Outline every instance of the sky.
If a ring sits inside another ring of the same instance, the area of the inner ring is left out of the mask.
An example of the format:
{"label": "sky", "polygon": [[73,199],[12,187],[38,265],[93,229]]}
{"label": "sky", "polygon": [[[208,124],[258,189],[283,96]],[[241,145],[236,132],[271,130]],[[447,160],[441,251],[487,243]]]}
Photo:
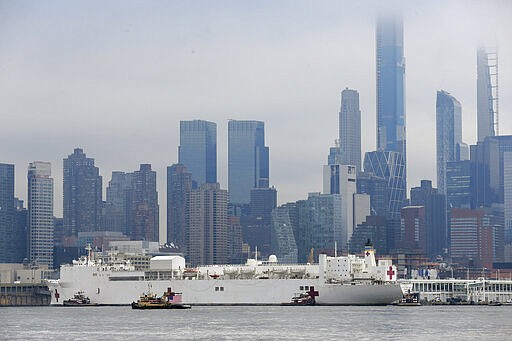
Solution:
{"label": "sky", "polygon": [[0,0],[0,162],[16,164],[15,195],[22,199],[27,197],[26,176],[28,163],[36,160],[50,161],[55,182],[54,215],[62,217],[62,161],[78,147],[95,160],[106,187],[113,171],[133,172],[142,163],[150,163],[157,174],[160,209],[160,230],[166,225],[166,166],[176,163],[180,120],[202,119],[217,122],[218,150],[218,182],[227,189],[227,120],[232,119],[251,119],[265,121],[266,145],[270,147],[270,183],[277,188],[279,203],[305,199],[308,192],[322,191],[322,165],[326,164],[329,148],[337,137],[341,90],[348,88],[359,90],[362,119],[362,151],[375,150],[376,89],[375,70],[375,19],[377,14],[390,11],[402,13],[404,20],[404,53],[406,61],[407,180],[408,188],[418,186],[421,179],[431,179],[436,184],[435,106],[436,90],[445,89],[462,103],[463,139],[468,145],[476,142],[476,50],[480,45],[499,49],[500,135],[512,134],[512,47],[509,42],[512,29],[512,1],[485,1],[299,1],[205,1],[23,1]]}

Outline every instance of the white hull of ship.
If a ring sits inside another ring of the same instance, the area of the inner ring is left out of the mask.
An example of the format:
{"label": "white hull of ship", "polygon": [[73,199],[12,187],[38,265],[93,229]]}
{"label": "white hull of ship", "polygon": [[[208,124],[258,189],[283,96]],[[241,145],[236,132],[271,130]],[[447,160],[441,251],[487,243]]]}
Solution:
{"label": "white hull of ship", "polygon": [[[181,292],[183,303],[194,305],[277,305],[288,302],[297,293],[306,291],[306,287],[314,286],[319,295],[315,299],[317,304],[324,305],[386,305],[402,297],[402,291],[398,284],[381,284],[377,285],[367,284],[352,285],[348,284],[319,284],[318,279],[215,279],[203,280],[199,279],[185,280],[181,279],[167,280],[133,280],[109,281],[107,276],[91,278],[85,278],[70,282],[63,281],[51,284],[52,304],[60,304],[80,290],[84,291],[92,302],[102,305],[127,305],[138,298],[140,294],[149,290],[156,294],[162,294],[170,286],[174,292]],[[55,295],[55,289],[60,294],[57,302]]]}

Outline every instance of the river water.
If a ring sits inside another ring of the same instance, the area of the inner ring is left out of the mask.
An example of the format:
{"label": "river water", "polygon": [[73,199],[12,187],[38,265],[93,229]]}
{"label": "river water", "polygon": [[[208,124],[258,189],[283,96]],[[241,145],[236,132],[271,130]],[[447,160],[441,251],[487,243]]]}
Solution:
{"label": "river water", "polygon": [[129,307],[18,307],[0,308],[0,339],[11,340],[132,340],[207,339],[258,340],[312,340],[338,340],[466,340],[471,337],[480,340],[512,340],[512,306],[432,306],[408,307],[384,306],[380,307],[296,306],[253,306],[249,307],[239,306],[219,307],[195,306],[188,310],[133,310]]}

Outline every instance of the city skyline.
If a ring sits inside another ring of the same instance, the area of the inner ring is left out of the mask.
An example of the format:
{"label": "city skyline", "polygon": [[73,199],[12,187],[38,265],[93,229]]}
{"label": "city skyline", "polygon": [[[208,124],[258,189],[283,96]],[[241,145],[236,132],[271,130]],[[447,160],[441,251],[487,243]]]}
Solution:
{"label": "city skyline", "polygon": [[[56,215],[62,216],[62,159],[75,147],[83,148],[95,160],[101,176],[108,180],[113,170],[129,171],[142,163],[151,163],[156,171],[161,207],[165,207],[165,167],[178,161],[176,150],[179,143],[179,121],[197,119],[216,122],[218,126],[218,181],[227,189],[227,119],[265,121],[267,144],[270,148],[270,172],[281,203],[303,199],[311,192],[321,190],[325,152],[337,135],[340,90],[346,87],[359,91],[362,123],[362,152],[375,150],[375,27],[376,1],[361,5],[327,2],[311,9],[307,4],[248,5],[252,9],[225,2],[218,7],[207,6],[198,12],[198,5],[167,4],[159,13],[148,8],[138,13],[133,3],[128,3],[112,24],[105,15],[81,10],[92,5],[63,6],[53,3],[20,5],[7,1],[2,14],[5,39],[1,47],[6,82],[1,91],[5,117],[10,117],[0,129],[1,162],[16,164],[15,196],[26,200],[26,177],[23,167],[33,160],[50,161],[54,170]],[[463,108],[463,140],[469,144],[476,144],[476,50],[481,43],[504,43],[511,24],[505,21],[511,6],[499,1],[484,4],[455,2],[446,5],[414,3],[403,8],[405,51],[407,70],[406,92],[408,156],[407,160],[408,188],[418,186],[420,178],[436,181],[435,142],[435,92],[445,88],[460,101]],[[512,68],[507,64],[511,51],[509,46],[500,45],[500,107],[502,114],[511,111]],[[184,28],[175,35],[166,24],[173,9],[183,14]],[[512,120],[502,115],[499,134],[510,134]],[[290,15],[277,25],[274,15],[276,8]],[[338,7],[348,6],[346,14],[332,15]],[[250,24],[269,24],[261,32],[253,29]],[[160,226],[165,226],[165,213],[161,209]],[[167,32],[169,41],[154,33]],[[57,31],[68,24],[72,32]],[[294,24],[306,17],[304,27]],[[171,42],[172,50],[161,47]],[[146,28],[147,18],[155,18]],[[234,23],[238,26],[237,32],[231,30]],[[36,14],[40,8],[45,15]]]}

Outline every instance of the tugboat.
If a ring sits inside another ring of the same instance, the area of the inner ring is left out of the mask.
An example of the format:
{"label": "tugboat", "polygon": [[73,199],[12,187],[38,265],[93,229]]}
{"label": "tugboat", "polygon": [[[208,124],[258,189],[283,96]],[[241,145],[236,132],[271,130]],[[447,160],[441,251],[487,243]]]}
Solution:
{"label": "tugboat", "polygon": [[180,293],[173,292],[170,287],[163,294],[163,295],[159,297],[149,291],[146,293],[142,294],[136,302],[132,302],[131,305],[132,309],[189,309],[192,307],[186,304],[182,304],[182,294]]}
{"label": "tugboat", "polygon": [[63,301],[63,305],[66,306],[96,306],[99,305],[95,303],[91,303],[90,298],[84,295],[86,294],[82,291],[78,291],[78,292],[74,294],[74,297],[67,300]]}
{"label": "tugboat", "polygon": [[420,306],[422,305],[419,298],[419,293],[417,292],[412,292],[414,293],[410,293],[404,294],[403,298],[394,304],[394,305],[399,306]]}
{"label": "tugboat", "polygon": [[315,296],[318,296],[318,291],[315,291],[313,285],[308,292],[298,293],[297,293],[292,297],[291,302],[282,303],[281,305],[286,306],[310,306],[315,305]]}

